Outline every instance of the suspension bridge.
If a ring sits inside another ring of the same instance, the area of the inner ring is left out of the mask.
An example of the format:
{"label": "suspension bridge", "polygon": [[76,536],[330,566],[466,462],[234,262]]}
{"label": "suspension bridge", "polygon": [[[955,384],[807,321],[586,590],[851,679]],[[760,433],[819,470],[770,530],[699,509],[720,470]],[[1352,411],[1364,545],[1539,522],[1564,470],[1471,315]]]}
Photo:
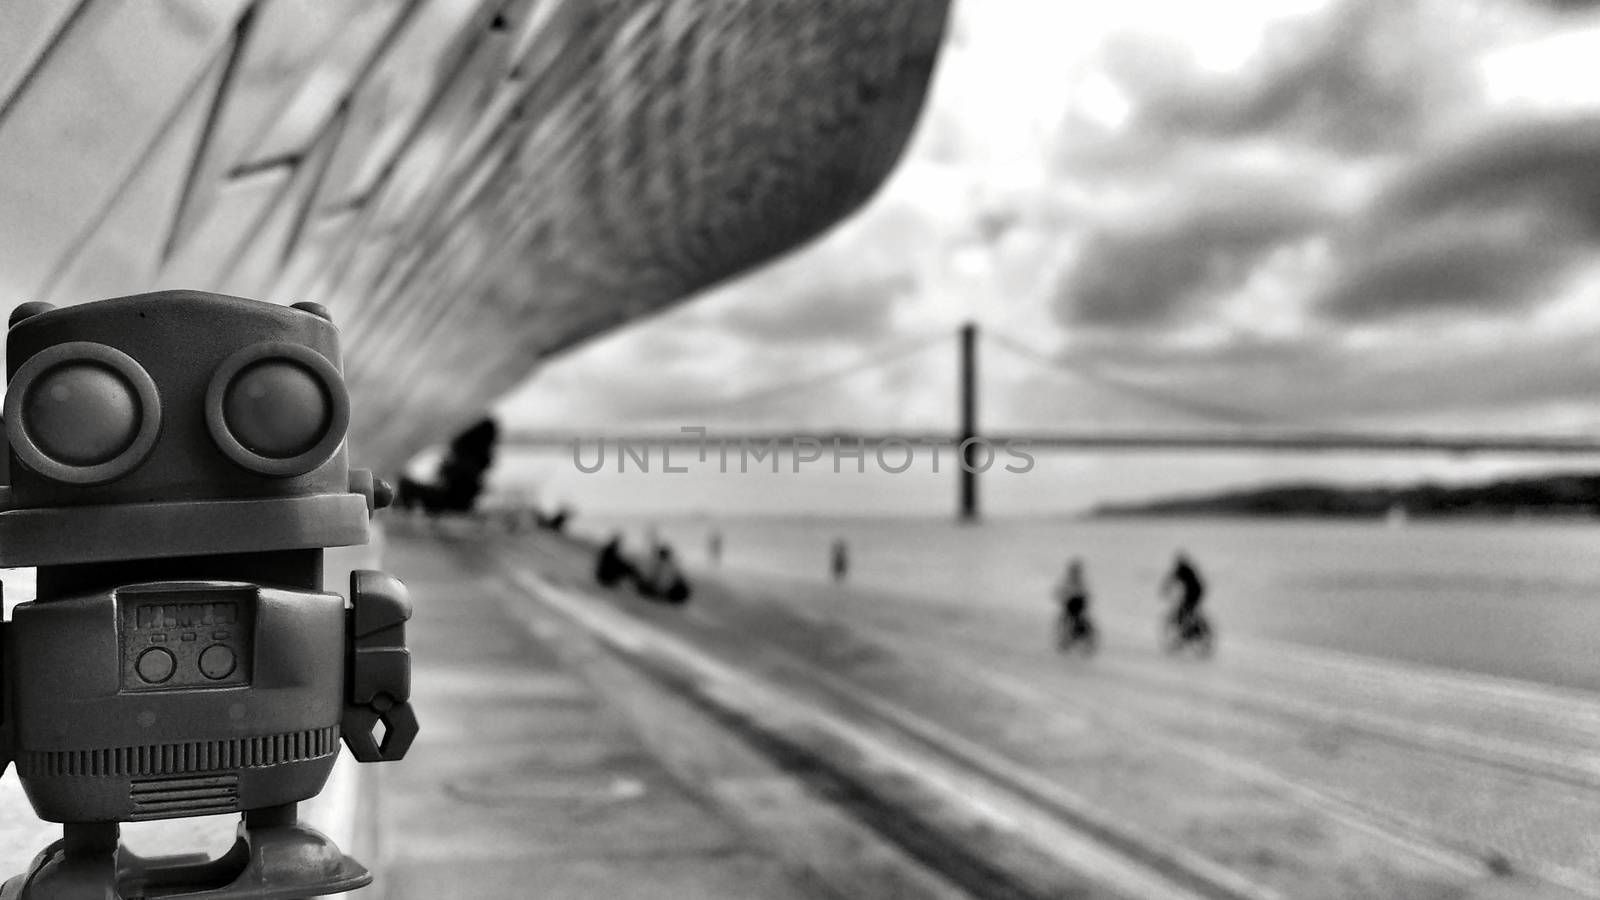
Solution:
{"label": "suspension bridge", "polygon": [[[1600,457],[1600,435],[1449,433],[1281,425],[1262,413],[1119,377],[1059,355],[1043,352],[1015,337],[967,323],[956,332],[958,368],[955,429],[805,429],[743,429],[720,431],[698,428],[585,431],[528,428],[504,436],[504,446],[531,449],[574,448],[580,440],[600,438],[620,446],[758,446],[794,450],[797,446],[821,444],[868,446],[897,442],[912,446],[954,446],[960,454],[957,511],[963,521],[980,517],[979,476],[988,466],[975,458],[985,446],[1024,446],[1033,451],[1157,451],[1331,453],[1406,453],[1483,454]],[[1117,394],[1178,411],[1211,423],[1204,428],[1116,428],[995,430],[980,428],[980,343],[985,340],[997,350],[1045,372],[1077,379]],[[870,354],[852,364],[708,402],[653,412],[652,420],[702,421],[707,415],[759,406],[770,401],[807,392],[898,361],[950,339],[945,333]]]}

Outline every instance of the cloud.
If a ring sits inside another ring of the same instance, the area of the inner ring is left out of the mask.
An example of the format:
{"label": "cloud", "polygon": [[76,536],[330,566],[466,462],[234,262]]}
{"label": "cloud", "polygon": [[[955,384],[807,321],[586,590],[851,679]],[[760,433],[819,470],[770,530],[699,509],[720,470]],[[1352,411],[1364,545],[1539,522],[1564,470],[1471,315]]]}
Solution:
{"label": "cloud", "polygon": [[1549,300],[1580,255],[1571,245],[1530,243],[1495,233],[1437,230],[1379,245],[1370,256],[1352,263],[1315,302],[1316,308],[1331,321],[1362,322],[1427,313],[1473,312],[1505,315],[1523,311]]}
{"label": "cloud", "polygon": [[[1146,427],[1191,421],[1209,404],[1248,414],[1261,423],[1292,427],[1347,427],[1381,425],[1403,431],[1417,429],[1418,416],[1478,428],[1491,417],[1508,421],[1536,407],[1581,406],[1592,426],[1600,426],[1600,409],[1593,409],[1594,384],[1600,381],[1600,326],[1569,327],[1554,335],[1536,328],[1499,327],[1486,332],[1418,322],[1397,325],[1360,341],[1333,333],[1277,339],[1246,335],[1204,344],[1152,333],[1085,336],[1071,351],[1074,362],[1113,378],[1138,382]],[[1036,422],[1065,417],[1079,391],[1057,390],[1060,410],[1035,409]],[[1165,395],[1174,399],[1164,411],[1149,399]],[[1220,416],[1209,416],[1212,426],[1235,424]]]}
{"label": "cloud", "polygon": [[1474,88],[1459,60],[1460,38],[1411,0],[1349,0],[1335,3],[1322,13],[1280,20],[1267,27],[1259,50],[1243,67],[1219,73],[1203,67],[1180,37],[1133,33],[1118,34],[1105,48],[1105,69],[1132,99],[1135,127],[1163,135],[1237,139],[1269,134],[1348,152],[1366,152],[1410,146],[1442,109],[1468,98]]}
{"label": "cloud", "polygon": [[546,367],[523,388],[501,402],[500,408],[509,420],[550,428],[581,428],[607,424],[629,424],[657,410],[693,403],[700,398],[719,396],[726,389],[727,367],[716,363],[716,350],[723,346],[713,335],[670,313],[643,326],[611,334]]}
{"label": "cloud", "polygon": [[1347,231],[1340,273],[1320,291],[1313,305],[1326,317],[1339,322],[1362,322],[1423,313],[1462,312],[1497,315],[1526,311],[1559,296],[1566,279],[1600,247],[1600,119],[1540,120],[1504,124],[1478,133],[1408,165]]}
{"label": "cloud", "polygon": [[895,304],[915,288],[916,281],[909,272],[884,272],[858,277],[824,271],[816,273],[810,284],[771,291],[766,299],[750,297],[750,302],[730,305],[720,317],[720,322],[731,332],[730,336],[748,338],[768,343],[795,343],[831,340],[874,341],[887,335],[891,327]]}
{"label": "cloud", "polygon": [[754,342],[771,347],[849,343],[870,344],[892,335],[899,306],[914,299],[925,263],[950,241],[950,200],[940,178],[918,180],[925,172],[911,162],[867,208],[814,244],[703,295],[693,303],[687,320],[722,331],[726,340]]}
{"label": "cloud", "polygon": [[1379,227],[1456,212],[1475,213],[1493,209],[1528,208],[1542,211],[1549,218],[1586,231],[1592,238],[1600,238],[1600,117],[1572,117],[1557,119],[1525,119],[1499,123],[1413,164],[1388,190],[1375,210]]}
{"label": "cloud", "polygon": [[1327,264],[1362,272],[1379,263],[1353,251],[1356,242],[1343,239],[1378,174],[1432,136],[1442,118],[1471,101],[1477,89],[1466,48],[1484,40],[1481,29],[1453,28],[1459,15],[1415,0],[1336,0],[1314,11],[1267,23],[1258,46],[1229,68],[1211,65],[1197,55],[1187,34],[1123,30],[1106,40],[1100,55],[1101,72],[1127,102],[1128,114],[1119,124],[1097,126],[1070,115],[1053,151],[1059,173],[1101,204],[1100,214],[1061,235],[1075,250],[1048,297],[1056,321],[1065,328],[1168,328],[1212,315],[1232,296],[1268,276],[1276,304],[1298,307],[1310,296],[1337,293],[1313,267],[1271,268],[1281,251],[1338,244],[1352,254]]}
{"label": "cloud", "polygon": [[1292,179],[1254,176],[1241,172],[1225,176],[1199,172],[1194,183],[1144,214],[1146,219],[1106,224],[1091,231],[1082,242],[1075,261],[1056,286],[1053,302],[1056,319],[1064,327],[1134,327],[1167,325],[1186,316],[1200,297],[1239,288],[1267,254],[1324,226],[1334,214],[1317,189]]}
{"label": "cloud", "polygon": [[1531,4],[1548,8],[1560,13],[1579,12],[1600,8],[1600,0],[1528,0]]}

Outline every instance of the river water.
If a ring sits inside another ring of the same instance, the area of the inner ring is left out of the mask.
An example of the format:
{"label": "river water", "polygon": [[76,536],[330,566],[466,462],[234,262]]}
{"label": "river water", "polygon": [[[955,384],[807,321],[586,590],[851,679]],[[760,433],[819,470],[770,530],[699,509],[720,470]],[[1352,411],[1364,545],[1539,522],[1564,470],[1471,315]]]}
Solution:
{"label": "river water", "polygon": [[621,527],[636,547],[651,529],[676,546],[690,566],[705,566],[707,537],[714,528],[724,535],[723,567],[739,571],[825,582],[832,539],[843,538],[851,549],[851,585],[900,593],[927,605],[929,615],[980,610],[1000,623],[1044,622],[1051,613],[1050,588],[1071,555],[1083,558],[1093,594],[1092,612],[1112,638],[1151,641],[1164,608],[1156,589],[1177,548],[1187,550],[1209,583],[1207,606],[1223,635],[1269,640],[1600,691],[1600,522],[1414,521],[1397,528],[1377,522],[1209,519],[1003,519],[965,527],[944,519],[749,518],[586,521],[579,530],[596,535]]}

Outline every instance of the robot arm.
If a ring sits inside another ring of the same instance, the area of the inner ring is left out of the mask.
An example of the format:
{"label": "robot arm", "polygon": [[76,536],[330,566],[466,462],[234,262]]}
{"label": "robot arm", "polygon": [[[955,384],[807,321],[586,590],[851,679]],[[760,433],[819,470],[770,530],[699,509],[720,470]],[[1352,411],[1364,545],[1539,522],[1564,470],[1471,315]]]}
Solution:
{"label": "robot arm", "polygon": [[[352,573],[350,595],[352,607],[347,613],[347,693],[341,723],[342,737],[358,762],[392,761],[403,758],[417,733],[418,724],[409,702],[410,682],[410,656],[405,644],[405,623],[412,615],[407,590],[399,580],[377,571],[359,570]],[[380,721],[385,729],[380,743],[373,733]]]}
{"label": "robot arm", "polygon": [[[8,623],[0,622],[0,776],[4,775],[13,760],[8,686],[6,676],[6,644],[9,628]],[[0,590],[0,604],[3,604],[3,590]]]}

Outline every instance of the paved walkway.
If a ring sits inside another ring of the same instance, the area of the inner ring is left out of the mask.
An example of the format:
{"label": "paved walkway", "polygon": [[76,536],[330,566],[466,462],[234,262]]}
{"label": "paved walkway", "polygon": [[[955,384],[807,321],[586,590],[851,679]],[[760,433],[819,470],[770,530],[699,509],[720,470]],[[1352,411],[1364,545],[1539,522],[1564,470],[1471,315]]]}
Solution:
{"label": "paved walkway", "polygon": [[422,731],[405,762],[369,768],[364,786],[377,834],[379,883],[372,900],[463,898],[713,898],[798,898],[817,894],[786,874],[782,865],[682,786],[646,748],[626,719],[565,666],[550,646],[508,615],[503,584],[464,568],[456,552],[425,538],[393,537],[384,565],[411,588],[416,611],[408,635],[414,653],[414,702]]}
{"label": "paved walkway", "polygon": [[[1249,898],[1431,897],[1600,897],[1600,703],[1592,696],[1528,684],[1230,639],[1215,661],[1172,660],[1145,648],[1112,645],[1094,660],[1064,659],[1047,649],[1043,627],[1026,634],[977,616],[933,617],[917,601],[810,583],[728,575],[721,584],[706,581],[686,610],[650,606],[619,592],[597,596],[586,584],[587,553],[542,537],[500,545],[528,594],[587,624],[644,665],[695,682],[694,691],[733,720],[757,719],[786,748],[803,745],[912,815],[945,822],[962,839],[940,850],[977,847],[992,855],[1035,843],[1045,857],[1074,839],[1089,838],[1050,859],[1068,868],[1097,847],[1107,851],[1089,870],[1120,894]],[[1025,894],[1052,897],[1040,859],[1016,856],[1008,885]]]}
{"label": "paved walkway", "polygon": [[738,575],[702,581],[688,608],[665,607],[591,585],[589,551],[545,536],[509,538],[457,522],[438,534],[393,532],[385,566],[410,584],[417,608],[410,633],[421,736],[405,763],[366,768],[364,820],[372,824],[378,897],[678,898],[927,897],[1266,900],[1561,898],[1600,896],[1600,700],[1585,693],[1233,639],[1213,661],[1179,660],[1114,641],[1094,659],[1064,658],[1045,647],[1045,629],[960,615],[932,616],[915,600],[821,584]]}

